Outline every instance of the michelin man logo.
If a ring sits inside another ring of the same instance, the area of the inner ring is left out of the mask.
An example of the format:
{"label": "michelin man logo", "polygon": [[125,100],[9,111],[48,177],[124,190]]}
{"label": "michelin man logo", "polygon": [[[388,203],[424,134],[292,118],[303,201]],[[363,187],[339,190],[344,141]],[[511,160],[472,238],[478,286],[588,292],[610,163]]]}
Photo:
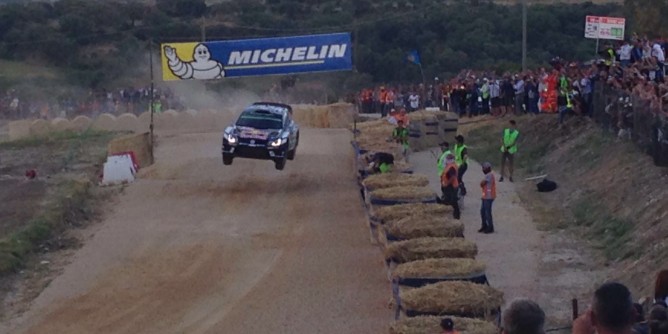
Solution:
{"label": "michelin man logo", "polygon": [[222,64],[215,60],[211,60],[211,54],[207,46],[200,43],[194,48],[193,61],[189,62],[182,61],[178,56],[175,48],[168,46],[163,47],[165,55],[168,60],[168,64],[171,71],[174,75],[181,79],[192,79],[205,80],[222,78],[226,75]]}

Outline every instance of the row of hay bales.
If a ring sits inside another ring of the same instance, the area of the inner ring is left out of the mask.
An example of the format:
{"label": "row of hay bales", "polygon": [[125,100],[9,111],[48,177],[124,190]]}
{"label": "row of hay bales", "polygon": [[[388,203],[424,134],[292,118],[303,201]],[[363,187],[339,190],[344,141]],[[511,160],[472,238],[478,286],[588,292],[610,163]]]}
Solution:
{"label": "row of hay bales", "polygon": [[[117,131],[139,133],[148,132],[151,116],[149,112],[144,112],[138,116],[127,113],[117,116],[106,113],[101,114],[94,119],[87,116],[78,116],[70,120],[62,118],[57,118],[49,121],[44,119],[14,121],[9,123],[9,133],[10,141],[23,138],[44,136],[54,132],[73,131],[81,132],[89,130],[108,131]],[[228,124],[230,117],[224,112],[217,112],[206,110],[200,111],[190,110],[183,112],[178,112],[171,109],[154,115],[154,128],[156,132],[187,131],[196,131],[219,130]]]}
{"label": "row of hay bales", "polygon": [[322,105],[293,105],[293,118],[301,127],[320,128],[347,128],[354,120],[356,113],[354,105],[349,103],[334,103],[336,104]]}
{"label": "row of hay bales", "polygon": [[[151,112],[144,112],[138,116],[127,113],[116,116],[112,114],[105,113],[101,114],[94,119],[86,116],[78,116],[72,119],[57,118],[52,120],[32,119],[9,122],[9,140],[45,136],[55,132],[72,131],[82,132],[90,129],[104,131],[118,131],[140,133],[149,131]],[[233,122],[239,111],[227,110],[222,111],[206,110],[190,110],[179,112],[171,109],[164,112],[154,114],[154,130],[158,133],[220,131]],[[313,105],[297,105],[293,107],[294,118],[300,126],[322,128],[344,128],[353,122],[355,115],[354,105],[343,103],[319,106]]]}
{"label": "row of hay bales", "polygon": [[[425,175],[412,174],[410,165],[398,158],[407,168],[395,168],[392,173],[367,175],[360,175],[361,192],[367,211],[372,240],[381,246],[388,268],[388,277],[392,283],[393,297],[390,305],[397,313],[397,319],[390,327],[390,334],[440,333],[440,319],[447,317],[452,318],[458,331],[464,334],[494,334],[498,332],[497,325],[504,294],[489,285],[485,274],[485,265],[476,259],[478,251],[474,242],[464,239],[464,224],[451,218],[452,212],[450,207],[436,203],[436,194],[429,188],[428,179]],[[395,152],[393,143],[379,142],[375,136],[393,128],[376,120],[375,124],[360,124],[356,145],[356,152],[359,160],[372,146],[374,151]],[[427,142],[425,147],[435,146],[438,142]]]}

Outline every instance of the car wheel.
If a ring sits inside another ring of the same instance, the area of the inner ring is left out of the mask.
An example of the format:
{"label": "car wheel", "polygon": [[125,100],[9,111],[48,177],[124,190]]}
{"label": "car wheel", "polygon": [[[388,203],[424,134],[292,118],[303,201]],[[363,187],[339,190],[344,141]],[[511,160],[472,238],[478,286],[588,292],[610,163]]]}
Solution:
{"label": "car wheel", "polygon": [[223,154],[223,164],[226,165],[231,165],[233,161],[233,156],[228,154]]}
{"label": "car wheel", "polygon": [[283,158],[279,160],[275,160],[275,168],[278,170],[283,170],[285,166],[286,162],[286,158]]}
{"label": "car wheel", "polygon": [[296,153],[296,146],[294,149],[287,152],[287,159],[290,160],[294,160]]}

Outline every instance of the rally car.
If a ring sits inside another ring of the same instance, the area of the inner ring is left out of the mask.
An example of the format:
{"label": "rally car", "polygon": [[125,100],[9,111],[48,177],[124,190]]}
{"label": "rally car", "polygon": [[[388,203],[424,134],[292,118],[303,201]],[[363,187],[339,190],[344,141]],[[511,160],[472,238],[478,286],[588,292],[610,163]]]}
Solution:
{"label": "rally car", "polygon": [[231,165],[235,157],[268,160],[274,161],[276,170],[284,170],[286,160],[294,160],[299,140],[299,128],[292,118],[292,109],[289,105],[269,102],[257,102],[246,108],[241,114],[235,123],[224,130],[222,145],[222,159],[224,165]]}

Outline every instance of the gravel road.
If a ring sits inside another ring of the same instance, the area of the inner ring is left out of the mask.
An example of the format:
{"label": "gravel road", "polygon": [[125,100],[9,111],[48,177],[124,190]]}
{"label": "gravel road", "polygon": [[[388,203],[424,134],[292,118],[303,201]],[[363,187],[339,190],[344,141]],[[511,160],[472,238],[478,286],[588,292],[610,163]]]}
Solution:
{"label": "gravel road", "polygon": [[349,131],[303,129],[296,161],[289,161],[284,171],[276,171],[272,162],[239,159],[231,166],[221,166],[219,134],[192,134],[161,138],[157,152],[157,164],[143,171],[143,178],[126,189],[114,208],[64,270],[32,304],[30,311],[7,327],[6,333],[322,333],[385,333],[393,317],[386,307],[390,294],[381,255],[369,242],[353,173]]}

